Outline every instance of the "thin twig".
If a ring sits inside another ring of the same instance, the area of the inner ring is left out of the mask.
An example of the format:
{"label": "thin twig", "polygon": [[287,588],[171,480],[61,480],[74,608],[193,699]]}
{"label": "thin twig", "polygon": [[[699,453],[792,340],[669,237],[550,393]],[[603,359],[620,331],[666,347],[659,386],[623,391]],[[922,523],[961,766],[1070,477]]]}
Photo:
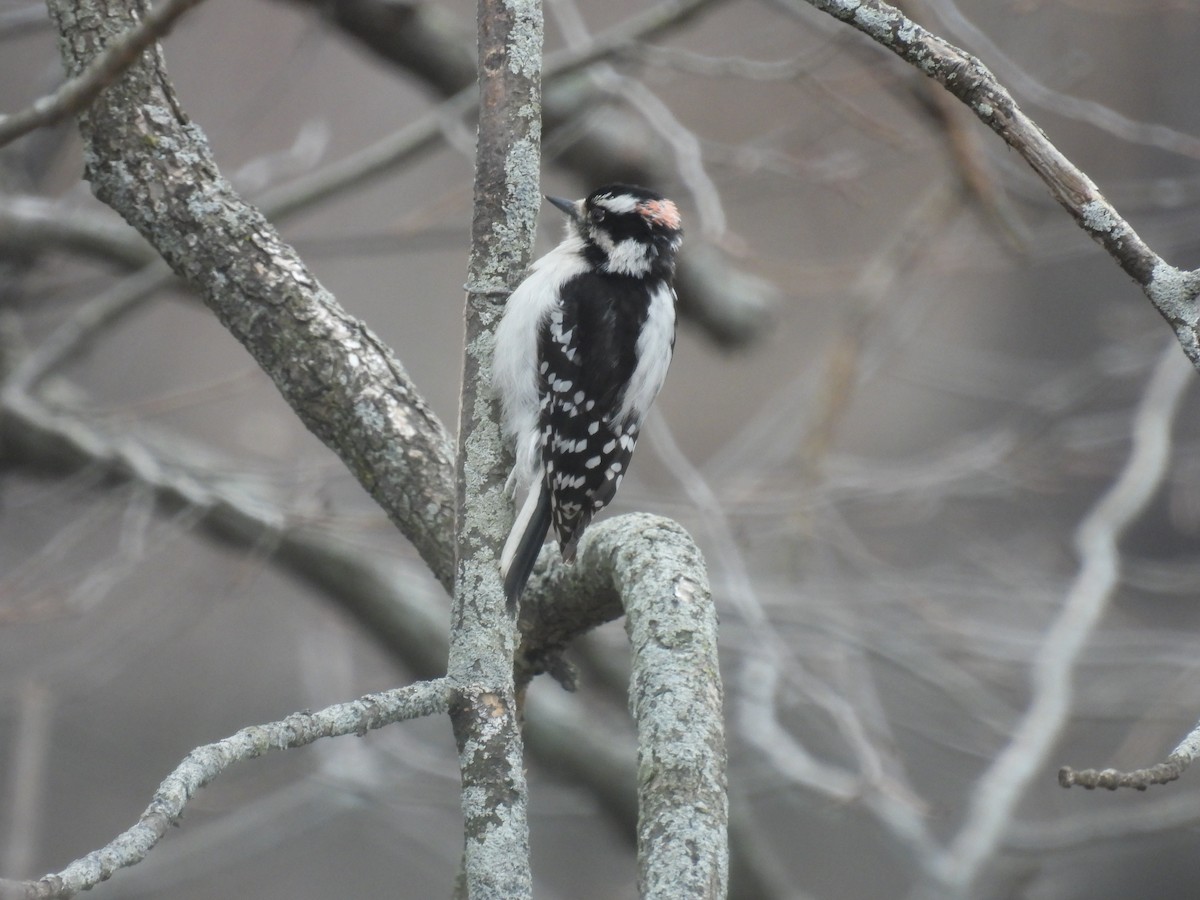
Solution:
{"label": "thin twig", "polygon": [[1168,783],[1179,778],[1200,753],[1200,724],[1197,725],[1163,762],[1155,765],[1126,772],[1110,768],[1102,770],[1091,769],[1077,770],[1067,766],[1059,770],[1059,784],[1065,788],[1077,785],[1090,789],[1098,787],[1114,790],[1124,787],[1144,791],[1151,785],[1159,785]]}
{"label": "thin twig", "polygon": [[1155,122],[1139,121],[1123,115],[1109,106],[1052,89],[1031,76],[1028,69],[1010,57],[983,31],[966,17],[960,8],[950,0],[925,0],[949,30],[989,61],[989,67],[1001,72],[1008,87],[1037,105],[1061,116],[1085,123],[1122,141],[1163,150],[1193,159],[1200,159],[1200,138]]}
{"label": "thin twig", "polygon": [[[872,742],[868,730],[852,703],[802,666],[769,625],[765,611],[723,505],[699,471],[693,467],[675,441],[662,416],[653,417],[647,436],[670,470],[677,473],[688,495],[703,515],[728,582],[726,592],[751,633],[757,651],[746,655],[737,677],[737,698],[734,710],[741,734],[786,778],[822,796],[845,802],[858,798],[896,837],[923,855],[929,852],[934,842],[922,820],[922,805],[909,785],[899,760]],[[786,681],[799,686],[805,697],[826,712],[836,724],[840,735],[852,752],[859,769],[853,770],[819,759],[783,727],[779,714],[779,695]]]}
{"label": "thin twig", "polygon": [[[1027,161],[1058,203],[1070,213],[1077,223],[1138,283],[1161,315],[1172,325],[1187,357],[1200,367],[1200,271],[1187,271],[1169,265],[1145,242],[1100,191],[1094,182],[1053,144],[1039,126],[1023,112],[1009,92],[977,58],[921,27],[883,0],[804,0],[807,4],[858,29],[942,85]],[[793,11],[802,0],[775,0]]]}
{"label": "thin twig", "polygon": [[154,250],[131,229],[114,215],[77,208],[70,208],[62,202],[32,195],[0,194],[0,254],[26,255],[33,256],[47,250],[70,250],[106,263],[131,268],[142,266],[158,258]]}
{"label": "thin twig", "polygon": [[[255,202],[269,220],[280,222],[354,186],[360,186],[431,150],[443,136],[448,122],[457,121],[478,107],[478,92],[473,84],[455,94],[424,115],[390,135],[316,171],[258,195]],[[48,345],[37,350],[26,360],[19,376],[24,390],[29,390],[63,360],[76,353],[101,330],[116,323],[173,279],[159,264],[157,280],[148,270],[135,273],[84,307],[53,334]],[[632,41],[657,35],[717,0],[669,0],[631,18],[583,45],[548,56],[544,75],[549,80],[571,74],[611,54]]]}
{"label": "thin twig", "polygon": [[[184,116],[159,55],[144,55],[125,73],[131,90],[103,93],[80,123],[88,156],[87,175],[98,198],[115,208],[150,241],[180,276],[198,291],[223,324],[249,350],[308,427],[336,452],[418,549],[445,586],[454,577],[450,549],[443,537],[452,517],[451,445],[445,428],[429,408],[394,355],[361,321],[349,315],[316,279],[258,210],[246,203],[220,175],[204,137]],[[65,36],[59,45],[70,70],[85,70],[98,49],[121,36],[136,11],[130,0],[104,3],[105,15],[95,12],[95,0],[52,0],[50,8]]]}
{"label": "thin twig", "polygon": [[31,394],[42,380],[69,357],[78,355],[89,342],[99,336],[107,328],[141,306],[174,281],[175,276],[165,262],[159,260],[144,266],[135,273],[122,279],[78,309],[20,362],[4,385],[5,394]]}
{"label": "thin twig", "polygon": [[[391,62],[405,68],[451,99],[447,103],[474,102],[474,68],[464,58],[457,36],[449,35],[432,3],[396,10],[397,5],[379,0],[322,3],[315,0],[291,1],[328,10],[340,27]],[[762,333],[779,298],[774,286],[737,268],[737,261],[717,245],[699,240],[692,242],[681,261],[677,279],[682,313],[720,345],[731,347],[749,343]],[[547,134],[576,130],[580,124],[580,114],[599,102],[596,94],[569,76],[601,60],[626,54],[637,41],[661,37],[727,0],[665,0],[595,36],[588,44],[548,54],[542,67],[546,92],[543,109]],[[669,153],[664,153],[649,131],[638,131],[640,123],[630,118],[628,127],[589,132],[588,140],[573,142],[556,161],[566,165],[592,186],[599,180],[620,180],[654,184],[675,177]],[[380,39],[379,28],[387,25],[395,35]],[[440,135],[440,124],[433,128],[429,141]]]}
{"label": "thin twig", "polygon": [[151,8],[140,22],[111,43],[78,75],[69,79],[52,94],[42,97],[20,112],[0,117],[0,147],[35,129],[52,124],[84,108],[134,61],[140,53],[168,32],[179,17],[202,0],[166,0]]}
{"label": "thin twig", "polygon": [[[479,97],[476,85],[471,83],[450,96],[416,121],[320,170],[265,193],[256,200],[268,219],[279,220],[351,187],[363,184],[432,149],[443,136],[447,121],[455,121],[479,109]],[[654,36],[719,0],[668,0],[628,19],[584,43],[547,55],[543,67],[543,82],[564,78],[614,54],[632,42]]]}
{"label": "thin twig", "polygon": [[1089,804],[1073,816],[1058,816],[1046,821],[1019,821],[1006,833],[1004,851],[1044,857],[1068,851],[1083,850],[1095,853],[1100,842],[1113,842],[1128,846],[1144,836],[1160,836],[1165,842],[1169,833],[1194,832],[1200,821],[1200,812],[1193,791],[1160,793],[1157,799],[1128,804],[1120,804],[1101,809]]}

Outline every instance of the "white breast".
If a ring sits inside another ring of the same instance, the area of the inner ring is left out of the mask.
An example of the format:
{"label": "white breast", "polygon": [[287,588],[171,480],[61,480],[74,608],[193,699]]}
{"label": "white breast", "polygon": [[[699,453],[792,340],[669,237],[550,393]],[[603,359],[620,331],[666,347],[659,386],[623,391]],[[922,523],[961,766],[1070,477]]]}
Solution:
{"label": "white breast", "polygon": [[513,470],[519,487],[527,488],[536,474],[538,462],[538,420],[539,416],[537,336],[543,323],[558,303],[560,286],[565,280],[587,269],[587,264],[581,255],[583,243],[575,237],[567,239],[533,264],[528,275],[509,298],[496,332],[493,365],[493,384],[503,403],[503,430],[515,443],[516,463]]}
{"label": "white breast", "polygon": [[661,283],[652,293],[646,321],[637,341],[637,363],[622,402],[621,418],[633,417],[638,423],[643,419],[662,387],[672,357],[675,332],[675,292],[669,284]]}

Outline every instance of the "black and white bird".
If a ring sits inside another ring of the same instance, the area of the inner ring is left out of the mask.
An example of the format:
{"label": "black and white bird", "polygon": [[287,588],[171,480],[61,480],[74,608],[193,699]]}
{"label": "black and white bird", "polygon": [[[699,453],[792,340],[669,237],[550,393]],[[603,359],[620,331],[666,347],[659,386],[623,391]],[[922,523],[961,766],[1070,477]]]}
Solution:
{"label": "black and white bird", "polygon": [[515,464],[508,482],[509,491],[528,491],[501,555],[501,572],[510,606],[520,597],[551,525],[565,560],[573,561],[579,540],[594,515],[611,501],[629,465],[641,425],[662,386],[673,352],[676,329],[675,258],[682,239],[680,216],[673,202],[645,188],[616,184],[599,188],[580,201],[545,198],[568,216],[566,239],[532,265],[528,275],[509,298],[495,338],[494,384],[503,406],[503,431],[514,443]]}

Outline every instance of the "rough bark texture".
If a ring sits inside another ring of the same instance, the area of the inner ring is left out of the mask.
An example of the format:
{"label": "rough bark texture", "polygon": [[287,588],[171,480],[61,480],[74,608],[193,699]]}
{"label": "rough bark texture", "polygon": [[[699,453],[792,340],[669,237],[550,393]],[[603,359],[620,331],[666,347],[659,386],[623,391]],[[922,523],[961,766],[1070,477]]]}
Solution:
{"label": "rough bark texture", "polygon": [[451,717],[460,757],[465,837],[463,880],[469,897],[506,899],[531,896],[525,773],[512,666],[516,643],[515,622],[503,599],[496,554],[511,519],[511,506],[503,490],[507,460],[498,425],[498,405],[491,388],[492,337],[505,299],[524,274],[532,247],[539,201],[542,22],[540,6],[535,0],[508,2],[480,0],[478,11],[480,114],[476,159],[471,261],[469,266],[457,464],[456,569],[448,675],[452,684]]}
{"label": "rough bark texture", "polygon": [[[195,288],[224,325],[245,346],[308,428],[333,449],[415,546],[444,585],[453,572],[446,535],[451,531],[451,449],[445,429],[416,393],[400,363],[364,324],[346,313],[257,210],[242,200],[218,171],[201,131],[186,118],[168,81],[160,51],[150,49],[81,116],[87,176],[95,193],[143,234],[182,278]],[[146,4],[132,0],[51,0],[49,6],[59,28],[61,50],[70,75],[79,72],[106,44],[131,26]]]}
{"label": "rough bark texture", "polygon": [[726,896],[728,877],[726,753],[723,727],[722,690],[717,657],[717,619],[699,551],[678,524],[642,515],[637,526],[643,540],[622,546],[619,553],[627,557],[614,567],[622,595],[626,600],[626,626],[634,653],[629,703],[638,727],[638,885],[642,898],[704,898],[718,900]]}
{"label": "rough bark texture", "polygon": [[[98,196],[132,223],[251,353],[308,427],[335,450],[412,541],[443,584],[456,586],[447,697],[462,764],[466,843],[464,883],[474,897],[519,897],[531,894],[524,775],[512,672],[516,628],[504,606],[494,554],[512,513],[502,488],[506,466],[490,384],[491,339],[504,299],[524,273],[538,209],[541,18],[536,4],[490,4],[480,6],[481,124],[469,289],[457,490],[452,494],[447,433],[417,395],[400,365],[364,325],[346,314],[257,210],[245,203],[219,174],[203,135],[187,118],[173,92],[158,47],[147,51],[81,118],[88,178]],[[697,602],[699,621],[714,623],[700,557],[679,527],[649,517],[600,527],[573,570],[552,569],[547,580],[592,606],[581,619],[560,616],[551,644],[620,614],[611,578],[614,566],[630,569],[617,584],[629,601],[635,651],[653,670],[634,684],[634,706],[642,734],[642,881],[650,895],[673,896],[679,885],[697,886],[691,896],[719,896],[725,882],[724,799],[714,802],[708,792],[724,778],[719,685],[714,692],[715,644],[683,642],[670,611]],[[75,73],[146,11],[143,0],[50,0],[68,72]],[[161,486],[166,494],[212,506],[233,530],[271,528],[175,473]],[[136,448],[116,441],[103,456],[117,469],[139,478]],[[687,708],[709,719],[699,728],[677,729]],[[50,430],[74,452],[89,453],[53,422]],[[669,546],[666,559],[656,562],[653,549],[660,538]],[[666,603],[662,612],[638,614],[643,603]],[[455,541],[450,541],[451,495],[456,499]],[[688,759],[699,769],[690,778],[678,766]],[[539,615],[532,609],[526,622],[537,632]],[[654,700],[662,688],[673,693],[671,702]],[[681,556],[671,549],[680,538],[687,545]],[[680,652],[654,654],[672,643]],[[699,682],[685,669],[699,665]]]}
{"label": "rough bark texture", "polygon": [[629,702],[638,730],[638,867],[640,896],[651,898],[724,898],[728,883],[728,813],[722,689],[718,666],[717,618],[701,553],[683,527],[668,519],[646,514],[632,514],[601,522],[588,530],[575,565],[564,564],[552,550],[542,555],[539,572],[522,598],[522,628],[526,633],[524,664],[536,672],[539,664],[553,669],[556,652],[572,637],[620,615],[622,598],[633,655]]}

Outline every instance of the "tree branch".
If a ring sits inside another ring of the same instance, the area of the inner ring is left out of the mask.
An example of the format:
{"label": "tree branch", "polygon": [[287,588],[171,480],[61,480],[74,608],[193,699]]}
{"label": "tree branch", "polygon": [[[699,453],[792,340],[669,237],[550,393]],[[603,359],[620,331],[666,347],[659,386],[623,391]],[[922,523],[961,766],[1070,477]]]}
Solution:
{"label": "tree branch", "polygon": [[136,824],[103,847],[74,862],[61,871],[30,882],[0,885],[7,890],[20,889],[27,900],[71,897],[110,878],[118,870],[141,862],[170,828],[178,823],[188,802],[200,790],[236,762],[261,756],[268,752],[305,746],[321,738],[363,734],[400,721],[446,712],[448,698],[446,680],[438,679],[366,696],[347,703],[336,704],[316,712],[295,713],[280,721],[244,728],[223,740],[194,749],[160,785],[153,799]]}
{"label": "tree branch", "polygon": [[1102,770],[1091,769],[1077,770],[1067,766],[1060,769],[1058,779],[1063,788],[1079,785],[1090,790],[1099,787],[1114,790],[1124,787],[1144,791],[1151,785],[1166,784],[1179,778],[1200,753],[1200,724],[1198,724],[1171,753],[1165,761],[1156,765],[1127,772],[1109,768]]}
{"label": "tree branch", "polygon": [[164,0],[145,10],[139,21],[122,34],[110,40],[102,53],[95,55],[77,75],[69,79],[52,94],[40,98],[22,112],[0,117],[0,147],[37,128],[53,124],[82,109],[134,62],[140,53],[166,34],[181,15],[202,0]]}
{"label": "tree branch", "polygon": [[699,549],[676,523],[639,517],[640,543],[624,542],[614,559],[615,581],[626,604],[626,626],[634,653],[629,702],[638,726],[638,886],[642,898],[725,898],[728,878],[728,807],[721,685],[717,655],[717,619]]}
{"label": "tree branch", "polygon": [[71,316],[54,330],[14,368],[2,389],[8,404],[19,403],[21,396],[32,394],[38,386],[55,368],[74,355],[78,355],[107,329],[152,299],[174,281],[174,274],[161,259],[148,263],[129,276],[121,279],[77,308]]}
{"label": "tree branch", "polygon": [[[445,607],[416,593],[395,567],[336,540],[333,536],[292,520],[285,509],[240,477],[227,481],[187,462],[204,454],[147,432],[109,431],[97,424],[44,407],[36,398],[13,395],[0,410],[0,428],[8,457],[40,466],[93,467],[133,479],[153,489],[165,504],[183,504],[204,512],[201,523],[218,538],[243,545],[270,542],[274,562],[327,592],[352,613],[383,648],[419,677],[434,677],[446,671],[447,635]],[[673,555],[687,557],[690,540],[672,523],[647,516],[626,516],[597,523],[589,532],[574,567],[552,561],[552,571],[532,581],[521,606],[521,631],[524,639],[517,667],[525,684],[574,638],[623,614],[611,567],[627,558],[616,555],[621,548],[659,540],[678,545]],[[528,709],[523,735],[528,756],[570,775],[591,791],[618,831],[633,838],[637,830],[637,800],[629,747],[622,741],[598,742],[591,722],[575,705],[549,705],[541,701]],[[750,890],[747,896],[768,896],[761,890]],[[659,580],[674,577],[665,570]]]}
{"label": "tree branch", "polygon": [[[380,439],[402,448],[427,445],[444,437],[436,420],[420,421],[421,408],[406,410],[419,421],[396,425],[392,413],[374,418],[362,410],[361,395],[338,379],[355,375],[339,348],[347,343],[354,364],[372,371],[382,362],[403,397],[410,387],[402,371],[360,324],[348,319],[268,226],[221,179],[199,134],[191,127],[173,95],[158,55],[149,53],[82,118],[85,140],[92,144],[89,174],[99,196],[115,207],[159,249],[179,274],[199,288],[206,301],[260,362],[308,425],[344,456],[362,464],[352,467],[364,479],[384,467],[345,443]],[[501,255],[472,266],[472,309],[481,319],[498,313],[494,297],[512,287],[524,268],[525,256],[514,254],[514,235],[524,232],[526,249],[531,241],[537,198],[528,178],[512,178],[513,158],[499,156],[483,183],[492,191],[482,202],[493,206],[477,223],[501,223],[488,238]],[[476,474],[486,473],[499,497],[499,441],[464,425],[464,484],[477,485]],[[475,649],[457,659],[456,699],[471,701],[469,719],[492,727],[499,697],[513,711],[503,692],[479,691],[480,681],[465,662]],[[466,384],[485,390],[468,394],[464,415],[491,421],[486,371],[490,345],[473,337],[481,332],[469,332]],[[84,64],[72,48],[79,28],[109,28],[110,20],[80,15],[63,0],[52,4],[64,36],[64,55],[71,66]],[[464,508],[463,548],[495,547],[497,512],[487,495],[474,522]],[[524,877],[496,867],[497,858],[480,853],[473,867],[498,888],[496,896],[516,896],[507,888]],[[459,582],[496,580],[493,557],[463,552]],[[500,773],[479,771],[480,782],[524,791],[519,755]],[[424,485],[435,498],[446,467],[433,465],[434,472],[399,472],[398,485]],[[536,134],[527,142],[500,141],[525,153],[515,171],[526,176],[537,173]],[[492,766],[494,746],[463,737],[464,756]],[[503,659],[506,677],[511,678],[512,639],[483,629],[485,639],[508,645],[493,659]],[[722,852],[704,855],[712,884],[724,883]],[[445,584],[451,577],[436,548],[424,555]],[[220,255],[224,245],[251,249],[251,264]],[[112,462],[138,474],[138,456],[119,452]],[[655,821],[696,799],[686,792],[650,820]],[[483,605],[473,602],[456,604],[456,617],[477,616]],[[505,826],[510,835],[523,829],[523,813]],[[332,406],[356,411],[349,419],[338,419]],[[378,390],[377,377],[366,377],[361,389]],[[445,531],[428,538],[446,549]],[[318,359],[314,367],[296,362],[296,356]],[[484,829],[492,826],[485,814],[475,818]],[[468,843],[481,840],[481,832],[469,830]],[[711,769],[723,778],[723,761]],[[153,146],[153,158],[139,148]]]}
{"label": "tree branch", "polygon": [[403,665],[420,677],[437,677],[445,673],[447,618],[444,601],[416,589],[396,564],[355,548],[324,530],[305,527],[268,493],[243,475],[224,479],[212,472],[226,467],[211,465],[210,453],[127,423],[116,429],[53,409],[26,394],[8,392],[0,396],[0,430],[6,460],[47,468],[71,471],[98,467],[108,475],[132,479],[154,491],[160,502],[169,507],[186,506],[201,512],[200,523],[217,539],[243,546],[271,545],[273,563],[318,587],[356,618],[366,632]]}
{"label": "tree branch", "polygon": [[[1137,282],[1163,317],[1170,323],[1193,366],[1200,366],[1200,270],[1182,270],[1169,265],[1148,246],[1103,195],[1089,177],[1054,146],[1035,122],[1029,118],[981,61],[911,21],[898,10],[880,0],[805,0],[809,5],[855,27],[935,80],[969,107],[978,118],[1024,158],[1058,201],[1084,230]],[[779,0],[789,6],[798,5],[802,0]]]}
{"label": "tree branch", "polygon": [[459,752],[465,836],[461,889],[471,898],[506,900],[532,896],[525,771],[513,673],[516,631],[514,618],[504,604],[496,554],[511,519],[511,505],[504,489],[504,468],[509,459],[499,430],[499,404],[490,385],[493,338],[504,300],[524,275],[532,247],[540,199],[542,13],[539,0],[478,0],[479,127],[476,153],[471,257],[469,263],[456,478],[455,556],[456,562],[448,675],[452,687],[451,720]]}
{"label": "tree branch", "polygon": [[61,204],[38,196],[0,195],[0,255],[32,257],[47,250],[69,250],[108,263],[130,268],[139,267],[158,259],[157,254],[139,237],[110,214],[95,213],[79,209],[67,209]]}
{"label": "tree branch", "polygon": [[[258,211],[243,201],[218,171],[202,133],[188,122],[173,93],[160,54],[149,50],[81,116],[81,129],[88,152],[87,175],[98,197],[118,211],[154,245],[175,272],[196,289],[225,326],[244,344],[308,428],[333,449],[414,545],[444,585],[449,585],[453,570],[445,537],[452,525],[450,442],[443,426],[419,396],[400,363],[367,327],[344,311]],[[79,72],[135,18],[134,0],[106,3],[102,14],[94,0],[79,3],[51,0],[50,7],[61,33],[60,47],[69,72]]]}
{"label": "tree branch", "polygon": [[638,727],[638,830],[639,896],[651,898],[725,898],[728,876],[728,820],[721,682],[718,672],[716,611],[710,595],[704,562],[693,540],[676,522],[647,514],[633,514],[603,521],[589,528],[574,564],[566,565],[552,548],[543,553],[522,597],[521,628],[529,642],[522,649],[528,660],[546,660],[573,637],[622,614],[622,599],[633,655],[629,703]]}

